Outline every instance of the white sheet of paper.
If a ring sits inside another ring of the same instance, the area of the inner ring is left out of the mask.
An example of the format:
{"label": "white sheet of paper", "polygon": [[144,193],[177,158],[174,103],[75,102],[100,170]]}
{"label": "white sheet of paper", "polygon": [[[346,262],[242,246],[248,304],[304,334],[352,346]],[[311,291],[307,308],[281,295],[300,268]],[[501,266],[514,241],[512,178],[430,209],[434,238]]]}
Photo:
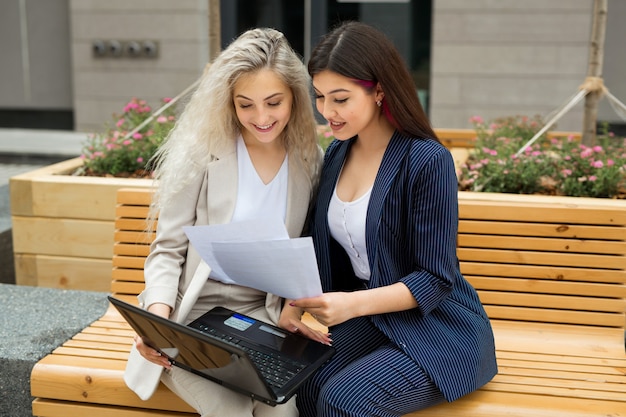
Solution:
{"label": "white sheet of paper", "polygon": [[212,269],[211,276],[221,281],[234,283],[254,288],[286,298],[295,299],[322,295],[322,290],[312,241],[311,237],[290,239],[283,223],[279,220],[265,219],[261,220],[206,226],[187,226],[183,228],[191,243],[203,259]]}

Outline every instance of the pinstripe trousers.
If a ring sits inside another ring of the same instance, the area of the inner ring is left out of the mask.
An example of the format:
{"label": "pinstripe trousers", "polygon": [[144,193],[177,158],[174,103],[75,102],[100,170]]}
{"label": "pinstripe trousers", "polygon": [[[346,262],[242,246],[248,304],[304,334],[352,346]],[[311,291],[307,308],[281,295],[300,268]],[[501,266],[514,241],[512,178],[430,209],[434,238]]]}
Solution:
{"label": "pinstripe trousers", "polygon": [[332,337],[336,352],[329,362],[314,375],[298,392],[297,403],[301,417],[391,417],[395,417],[434,405],[444,401],[443,395],[417,363],[410,358],[397,347],[365,317],[359,317],[331,328]]}

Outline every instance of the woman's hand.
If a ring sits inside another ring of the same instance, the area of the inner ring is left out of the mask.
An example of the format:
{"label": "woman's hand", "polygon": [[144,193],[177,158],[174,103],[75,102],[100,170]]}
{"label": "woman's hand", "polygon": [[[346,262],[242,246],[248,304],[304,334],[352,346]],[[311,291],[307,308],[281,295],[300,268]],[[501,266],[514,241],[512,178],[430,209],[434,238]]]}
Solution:
{"label": "woman's hand", "polygon": [[[147,360],[158,365],[162,366],[167,369],[171,369],[171,364],[168,359],[168,358],[162,355],[157,351],[144,343],[143,339],[139,336],[135,335],[134,339],[138,352]],[[156,303],[149,306],[148,311],[165,318],[169,318],[171,312],[171,308],[164,304]]]}
{"label": "woman's hand", "polygon": [[140,336],[135,335],[134,339],[137,349],[143,358],[155,364],[162,366],[167,369],[170,369],[172,366],[167,357],[163,356],[159,352],[145,344]]}
{"label": "woman's hand", "polygon": [[328,327],[342,323],[352,318],[356,317],[360,314],[352,302],[354,297],[350,296],[355,293],[333,292],[329,292],[317,297],[305,298],[293,301],[289,304],[293,308],[299,308],[307,312],[316,320],[321,324]]}
{"label": "woman's hand", "polygon": [[289,302],[289,307],[298,308],[309,313],[322,325],[330,327],[344,322],[356,317],[375,315],[408,310],[418,307],[417,302],[407,286],[402,281],[387,286],[350,292],[329,292],[317,297],[305,298]]}
{"label": "woman's hand", "polygon": [[301,309],[296,307],[292,306],[293,301],[288,301],[282,311],[278,324],[278,326],[293,333],[298,333],[312,340],[314,340],[327,345],[331,345],[332,340],[327,332],[307,326],[301,319],[303,313]]}

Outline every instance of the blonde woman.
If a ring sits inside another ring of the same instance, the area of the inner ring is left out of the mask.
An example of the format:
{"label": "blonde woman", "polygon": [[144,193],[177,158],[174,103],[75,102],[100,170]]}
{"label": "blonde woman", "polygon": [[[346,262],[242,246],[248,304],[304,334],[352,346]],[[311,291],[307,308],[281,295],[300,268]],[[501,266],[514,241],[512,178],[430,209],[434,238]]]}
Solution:
{"label": "blonde woman", "polygon": [[[291,238],[301,235],[309,206],[315,189],[322,156],[316,139],[315,122],[309,94],[310,79],[304,66],[281,32],[271,29],[253,29],[244,33],[222,52],[203,75],[200,83],[168,139],[155,157],[157,186],[152,210],[160,213],[155,238],[145,265],[146,288],[138,297],[143,308],[181,323],[189,323],[213,307],[221,305],[264,321],[278,324],[283,302],[278,296],[214,279],[210,268],[189,243],[182,227],[188,225],[220,224],[276,216],[284,222]],[[126,383],[143,399],[150,398],[160,380],[203,416],[298,416],[294,398],[282,405],[271,407],[169,364],[167,360],[137,338],[125,375]],[[328,343],[326,335],[319,333],[309,336]]]}

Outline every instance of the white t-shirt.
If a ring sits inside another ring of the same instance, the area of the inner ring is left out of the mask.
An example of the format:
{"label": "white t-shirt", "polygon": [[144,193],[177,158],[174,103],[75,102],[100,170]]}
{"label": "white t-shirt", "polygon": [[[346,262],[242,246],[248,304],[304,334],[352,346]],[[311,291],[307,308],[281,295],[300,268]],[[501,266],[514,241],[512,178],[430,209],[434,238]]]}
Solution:
{"label": "white t-shirt", "polygon": [[[265,184],[259,176],[252,162],[242,137],[237,138],[238,183],[236,203],[231,222],[237,222],[260,219],[277,216],[284,222],[286,217],[287,203],[288,173],[288,157],[286,156],[278,172],[271,182]],[[233,280],[219,280],[225,283],[232,284]]]}
{"label": "white t-shirt", "polygon": [[366,247],[365,231],[367,210],[371,194],[371,188],[362,196],[351,202],[344,202],[337,196],[336,187],[330,202],[328,213],[328,220],[331,235],[347,252],[356,276],[365,280],[369,280],[371,274]]}

